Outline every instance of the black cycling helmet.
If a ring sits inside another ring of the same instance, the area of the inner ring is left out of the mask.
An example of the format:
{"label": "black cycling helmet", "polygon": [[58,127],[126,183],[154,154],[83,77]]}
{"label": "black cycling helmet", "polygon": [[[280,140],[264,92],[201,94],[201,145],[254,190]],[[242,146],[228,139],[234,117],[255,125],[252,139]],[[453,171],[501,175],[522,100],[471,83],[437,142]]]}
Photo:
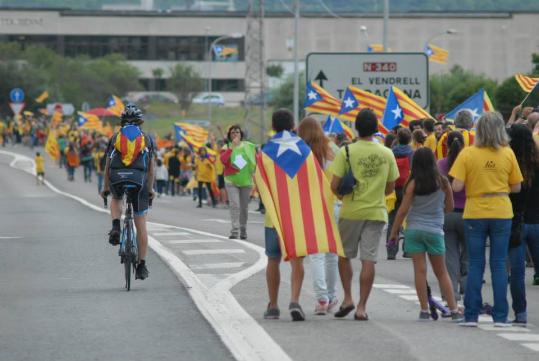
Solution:
{"label": "black cycling helmet", "polygon": [[144,120],[143,119],[143,114],[141,110],[133,103],[127,103],[125,106],[123,111],[121,115],[121,123],[124,124],[130,124],[128,123],[137,124],[142,124]]}

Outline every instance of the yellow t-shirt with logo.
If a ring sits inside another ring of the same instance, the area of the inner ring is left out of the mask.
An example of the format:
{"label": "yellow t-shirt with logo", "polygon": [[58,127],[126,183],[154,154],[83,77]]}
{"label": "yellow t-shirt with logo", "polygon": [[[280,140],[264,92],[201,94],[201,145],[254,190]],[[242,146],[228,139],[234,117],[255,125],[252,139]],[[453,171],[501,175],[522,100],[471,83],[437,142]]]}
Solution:
{"label": "yellow t-shirt with logo", "polygon": [[44,165],[44,158],[41,156],[37,156],[34,158],[36,174],[37,173],[44,173],[45,168]]}
{"label": "yellow t-shirt with logo", "polygon": [[[513,151],[509,146],[498,149],[471,146],[463,149],[459,154],[449,173],[454,178],[464,182],[466,191],[466,203],[463,218],[468,219],[485,219],[489,218],[502,219],[509,219],[513,217],[512,205],[507,194],[510,192],[510,186],[523,182],[523,178]],[[498,192],[501,195],[493,195]]]}

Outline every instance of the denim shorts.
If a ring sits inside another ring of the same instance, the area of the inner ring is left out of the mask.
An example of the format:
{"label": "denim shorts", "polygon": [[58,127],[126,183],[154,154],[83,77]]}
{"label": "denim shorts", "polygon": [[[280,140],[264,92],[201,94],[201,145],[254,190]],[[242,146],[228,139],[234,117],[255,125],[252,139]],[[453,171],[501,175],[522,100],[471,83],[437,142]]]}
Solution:
{"label": "denim shorts", "polygon": [[427,253],[431,255],[445,255],[445,248],[444,235],[420,230],[410,229],[412,230],[405,230],[404,233],[405,238],[404,247],[404,251],[407,253]]}
{"label": "denim shorts", "polygon": [[265,253],[267,257],[272,258],[281,258],[281,253],[278,235],[274,228],[265,227]]}

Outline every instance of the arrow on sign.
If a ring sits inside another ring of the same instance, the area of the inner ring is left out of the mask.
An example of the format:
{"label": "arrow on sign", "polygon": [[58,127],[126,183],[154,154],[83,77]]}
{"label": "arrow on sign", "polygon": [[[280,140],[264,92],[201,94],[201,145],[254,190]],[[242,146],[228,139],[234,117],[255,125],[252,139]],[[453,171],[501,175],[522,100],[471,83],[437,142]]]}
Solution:
{"label": "arrow on sign", "polygon": [[321,69],[320,71],[316,77],[315,76],[315,80],[318,80],[321,87],[323,87],[323,82],[329,80]]}

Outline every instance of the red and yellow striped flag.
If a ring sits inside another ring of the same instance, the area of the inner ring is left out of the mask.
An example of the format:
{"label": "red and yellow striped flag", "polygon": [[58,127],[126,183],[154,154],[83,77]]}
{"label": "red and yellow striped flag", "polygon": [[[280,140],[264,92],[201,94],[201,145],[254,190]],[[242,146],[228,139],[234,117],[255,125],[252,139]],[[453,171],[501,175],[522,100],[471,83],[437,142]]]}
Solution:
{"label": "red and yellow striped flag", "polygon": [[[368,108],[373,110],[379,120],[382,119],[386,104],[386,99],[369,92],[353,86],[349,86],[344,94],[339,117],[342,119],[354,122],[358,113],[362,109]],[[352,104],[352,106],[348,105]]]}
{"label": "red and yellow striped flag", "polygon": [[341,106],[341,102],[336,98],[317,84],[313,82],[307,84],[304,105],[305,111],[314,112],[323,114],[328,115],[332,115],[338,117]]}
{"label": "red and yellow striped flag", "polygon": [[257,168],[255,174],[256,185],[274,227],[279,237],[281,252],[285,260],[302,257],[310,254],[323,253],[335,253],[341,256],[344,254],[338,229],[334,218],[332,196],[329,183],[321,168],[307,144],[300,138],[286,130],[275,135],[263,148],[257,158]]}
{"label": "red and yellow striped flag", "polygon": [[45,150],[48,155],[54,160],[58,160],[60,157],[60,150],[57,139],[56,135],[56,131],[54,129],[50,129],[49,132],[45,146]]}
{"label": "red and yellow striped flag", "polygon": [[408,126],[408,123],[414,120],[428,118],[434,119],[430,114],[419,105],[407,96],[405,92],[395,86],[392,87],[395,96],[398,102],[402,109],[403,113],[404,120],[402,122],[402,126]]}
{"label": "red and yellow striped flag", "polygon": [[208,130],[200,126],[193,124],[182,122],[175,122],[175,126],[180,128],[184,133],[184,134],[188,136],[196,142],[205,144],[207,142],[209,133]]}
{"label": "red and yellow striped flag", "polygon": [[446,64],[449,53],[448,50],[442,48],[431,44],[427,44],[425,52],[429,58],[430,61],[436,62],[442,64]]}
{"label": "red and yellow striped flag", "polygon": [[515,74],[515,79],[522,89],[524,91],[527,93],[531,92],[531,91],[537,83],[538,81],[539,83],[539,78],[535,78],[526,76],[522,74]]}
{"label": "red and yellow striped flag", "polygon": [[115,95],[111,95],[108,100],[107,105],[107,110],[108,110],[115,115],[115,116],[120,117],[124,109],[124,105],[121,99]]}

